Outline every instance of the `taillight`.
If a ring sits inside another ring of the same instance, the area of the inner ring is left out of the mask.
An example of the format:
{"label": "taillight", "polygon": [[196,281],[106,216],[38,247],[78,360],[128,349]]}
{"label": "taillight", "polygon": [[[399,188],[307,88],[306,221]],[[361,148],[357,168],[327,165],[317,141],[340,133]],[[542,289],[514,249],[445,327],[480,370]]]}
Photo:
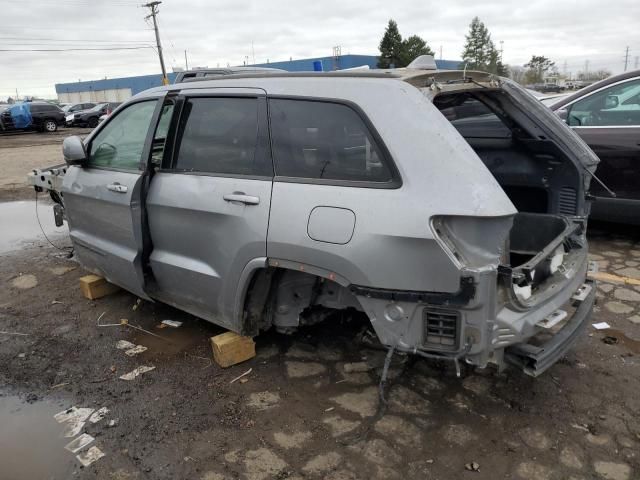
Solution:
{"label": "taillight", "polygon": [[431,227],[438,241],[445,251],[459,267],[479,268],[489,266],[498,267],[505,252],[507,240],[513,223],[513,215],[497,217],[444,216],[433,217]]}

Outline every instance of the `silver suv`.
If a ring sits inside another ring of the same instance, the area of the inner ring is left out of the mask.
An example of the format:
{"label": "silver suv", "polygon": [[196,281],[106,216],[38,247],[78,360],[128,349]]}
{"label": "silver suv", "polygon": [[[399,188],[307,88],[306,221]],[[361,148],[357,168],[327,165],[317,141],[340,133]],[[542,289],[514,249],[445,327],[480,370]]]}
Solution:
{"label": "silver suv", "polygon": [[254,336],[272,326],[284,333],[324,318],[341,308],[366,312],[381,342],[399,351],[481,366],[511,363],[536,376],[562,356],[582,331],[592,310],[595,290],[587,280],[587,192],[598,158],[556,115],[511,81],[477,72],[441,72],[407,69],[388,72],[243,75],[151,89],[130,99],[84,140],[67,137],[63,150],[68,167],[61,181],[61,198],[78,258],[85,267],[142,298],[164,302],[239,333]]}

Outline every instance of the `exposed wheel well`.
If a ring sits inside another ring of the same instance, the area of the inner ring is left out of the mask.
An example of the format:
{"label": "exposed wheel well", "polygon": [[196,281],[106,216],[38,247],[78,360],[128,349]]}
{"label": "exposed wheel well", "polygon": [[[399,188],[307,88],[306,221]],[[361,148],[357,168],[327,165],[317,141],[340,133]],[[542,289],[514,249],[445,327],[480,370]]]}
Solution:
{"label": "exposed wheel well", "polygon": [[244,335],[257,335],[260,331],[269,329],[273,326],[283,333],[289,333],[301,325],[315,323],[325,318],[327,314],[337,310],[348,309],[363,310],[355,296],[345,287],[331,280],[315,274],[279,267],[268,267],[257,270],[253,275],[244,298],[242,317],[242,330]]}

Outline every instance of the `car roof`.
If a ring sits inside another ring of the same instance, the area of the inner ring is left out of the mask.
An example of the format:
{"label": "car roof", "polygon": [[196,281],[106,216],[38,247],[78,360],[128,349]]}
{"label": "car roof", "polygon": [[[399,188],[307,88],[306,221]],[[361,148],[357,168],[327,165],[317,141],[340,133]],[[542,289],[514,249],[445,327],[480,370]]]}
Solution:
{"label": "car roof", "polygon": [[620,74],[611,76],[607,78],[594,83],[575,92],[569,95],[565,98],[561,99],[556,103],[549,106],[554,110],[560,108],[596,90],[621,81],[631,79],[636,77],[640,77],[640,69],[634,70]]}
{"label": "car roof", "polygon": [[296,91],[305,90],[305,86],[317,81],[350,82],[357,80],[387,82],[391,80],[407,82],[418,88],[428,87],[434,82],[439,84],[452,83],[480,83],[485,83],[500,78],[490,73],[475,71],[449,70],[445,71],[399,68],[393,69],[359,70],[341,70],[326,72],[277,72],[243,73],[215,77],[197,82],[188,82],[171,84],[166,86],[152,88],[138,94],[136,98],[156,95],[165,91],[175,91],[224,87],[229,88],[262,88],[266,90],[270,87],[276,86],[278,81],[287,79],[287,85]]}

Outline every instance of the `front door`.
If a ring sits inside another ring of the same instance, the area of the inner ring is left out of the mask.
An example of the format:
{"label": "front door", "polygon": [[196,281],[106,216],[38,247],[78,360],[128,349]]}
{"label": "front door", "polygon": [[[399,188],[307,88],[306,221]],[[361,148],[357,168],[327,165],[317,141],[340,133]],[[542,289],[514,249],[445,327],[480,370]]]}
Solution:
{"label": "front door", "polygon": [[149,260],[154,279],[153,296],[165,302],[236,331],[240,330],[239,319],[234,318],[236,292],[242,271],[251,260],[266,258],[266,244],[273,174],[269,149],[265,99],[260,90],[223,88],[183,95],[175,99],[174,118],[170,135],[175,146],[167,149],[160,169],[154,174],[147,199],[148,224],[153,247]]}
{"label": "front door", "polygon": [[141,200],[146,167],[146,160],[150,155],[152,143],[150,133],[160,113],[161,104],[157,99],[153,98],[131,104],[110,119],[87,143],[88,160],[85,166],[68,168],[62,189],[71,238],[76,252],[83,266],[140,297],[148,299],[144,289],[142,258],[144,242]]}
{"label": "front door", "polygon": [[[575,102],[568,107],[567,121],[600,158],[601,162],[597,168],[596,174],[617,196],[617,202],[623,201],[632,204],[636,202],[640,205],[640,78],[635,78],[612,85]],[[593,204],[594,214],[600,205],[611,197],[597,182],[591,181],[591,192],[600,198]]]}

